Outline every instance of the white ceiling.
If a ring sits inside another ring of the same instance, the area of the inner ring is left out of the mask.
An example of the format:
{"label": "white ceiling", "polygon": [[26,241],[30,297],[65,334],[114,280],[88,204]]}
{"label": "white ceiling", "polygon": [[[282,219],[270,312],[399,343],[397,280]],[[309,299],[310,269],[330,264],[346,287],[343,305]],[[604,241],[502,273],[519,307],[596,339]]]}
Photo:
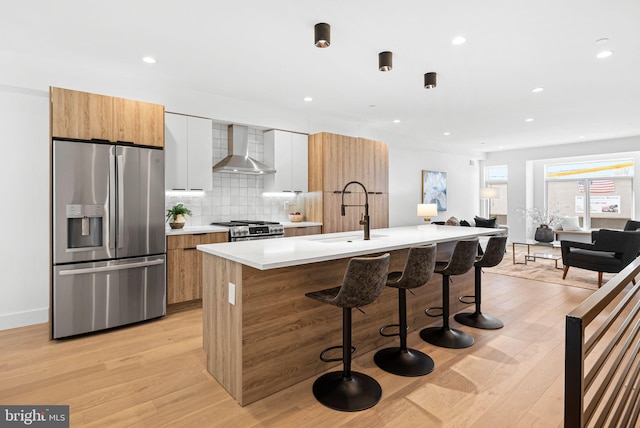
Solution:
{"label": "white ceiling", "polygon": [[[428,147],[453,151],[490,151],[640,135],[640,0],[450,0],[397,0],[393,2],[374,0],[223,0],[113,0],[100,2],[87,0],[23,0],[4,3],[0,17],[0,50],[109,70],[117,77],[146,72],[147,78],[178,88],[212,93],[254,103],[295,110],[307,109],[310,114],[350,123]],[[313,25],[324,21],[331,25],[331,47],[322,50],[313,46]],[[376,70],[379,51],[393,51],[394,70],[386,73]],[[422,87],[424,72],[438,72],[438,88],[427,90]],[[468,43],[456,47],[450,43],[456,35],[465,35]],[[600,49],[616,51],[609,59],[595,59]],[[158,58],[154,66],[140,62],[145,54]],[[543,93],[531,93],[534,87],[545,87]],[[313,96],[313,103],[303,103],[304,96]],[[595,40],[609,38],[608,42],[598,45]]]}

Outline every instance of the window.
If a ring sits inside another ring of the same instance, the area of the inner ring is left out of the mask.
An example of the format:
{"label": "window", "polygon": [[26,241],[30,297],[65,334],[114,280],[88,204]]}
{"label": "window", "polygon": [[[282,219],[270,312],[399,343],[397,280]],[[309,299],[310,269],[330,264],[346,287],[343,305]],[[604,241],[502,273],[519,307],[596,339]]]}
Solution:
{"label": "window", "polygon": [[632,182],[634,171],[634,163],[632,159],[568,163],[552,165],[546,165],[545,171],[547,196],[547,206],[553,209],[558,209],[563,216],[576,216],[580,218],[581,226],[585,228],[605,228],[622,229],[626,221],[633,217],[634,197]]}
{"label": "window", "polygon": [[495,187],[500,189],[500,197],[495,199],[490,199],[488,202],[488,217],[497,217],[497,224],[507,224],[507,190],[508,166],[488,166],[485,171],[486,175],[485,182],[487,187]]}

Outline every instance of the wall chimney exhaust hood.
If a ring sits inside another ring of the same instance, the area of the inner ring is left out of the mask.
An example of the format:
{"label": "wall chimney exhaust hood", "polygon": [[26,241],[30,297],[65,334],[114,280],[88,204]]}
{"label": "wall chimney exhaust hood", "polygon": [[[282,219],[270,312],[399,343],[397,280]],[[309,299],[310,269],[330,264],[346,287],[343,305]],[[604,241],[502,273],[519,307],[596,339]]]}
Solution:
{"label": "wall chimney exhaust hood", "polygon": [[229,125],[228,130],[228,156],[213,166],[213,172],[223,172],[245,174],[261,174],[274,173],[277,171],[271,167],[249,157],[248,152],[248,126]]}

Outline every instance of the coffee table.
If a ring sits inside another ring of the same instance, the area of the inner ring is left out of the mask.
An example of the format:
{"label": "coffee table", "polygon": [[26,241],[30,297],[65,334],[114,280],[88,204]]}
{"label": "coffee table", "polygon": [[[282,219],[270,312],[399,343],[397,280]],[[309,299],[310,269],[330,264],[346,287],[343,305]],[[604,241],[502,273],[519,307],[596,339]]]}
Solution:
{"label": "coffee table", "polygon": [[[553,248],[560,248],[560,241],[545,242],[541,242],[530,239],[515,241],[512,242],[512,258],[513,264],[527,264],[528,261],[534,261],[538,258],[546,259],[555,260],[555,266],[558,270],[562,268],[558,266],[558,262],[561,258],[561,256],[550,253],[540,253],[530,254],[531,246],[543,246]],[[527,246],[527,253],[524,258],[524,262],[516,261],[515,251],[516,245]]]}
{"label": "coffee table", "polygon": [[528,261],[532,261],[535,262],[538,258],[542,259],[553,260],[555,261],[555,268],[558,269],[562,269],[564,268],[562,266],[558,267],[558,261],[562,259],[561,255],[552,254],[548,253],[536,253],[532,254],[526,254],[525,256],[525,260],[524,264],[527,264]]}

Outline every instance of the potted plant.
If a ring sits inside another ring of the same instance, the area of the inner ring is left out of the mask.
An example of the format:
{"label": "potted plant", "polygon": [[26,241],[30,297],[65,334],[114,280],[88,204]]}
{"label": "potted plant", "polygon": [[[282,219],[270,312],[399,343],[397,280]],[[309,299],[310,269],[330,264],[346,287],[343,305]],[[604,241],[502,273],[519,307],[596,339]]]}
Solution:
{"label": "potted plant", "polygon": [[172,229],[179,229],[184,227],[186,220],[184,216],[191,215],[191,211],[180,203],[179,203],[167,210],[167,215],[166,217],[169,224]]}

